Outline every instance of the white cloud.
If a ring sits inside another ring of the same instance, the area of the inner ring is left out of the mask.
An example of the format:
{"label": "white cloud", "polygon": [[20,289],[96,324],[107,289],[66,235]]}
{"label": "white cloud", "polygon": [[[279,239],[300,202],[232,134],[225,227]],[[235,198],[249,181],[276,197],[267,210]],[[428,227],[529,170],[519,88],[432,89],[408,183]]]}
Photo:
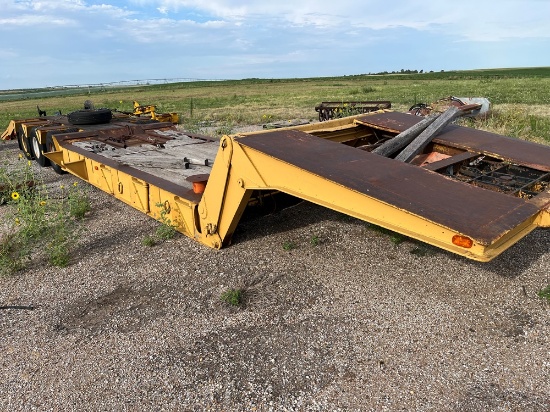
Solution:
{"label": "white cloud", "polygon": [[0,26],[7,25],[23,27],[27,28],[34,25],[44,25],[46,21],[48,25],[59,26],[73,26],[77,25],[77,21],[73,19],[67,18],[62,18],[58,16],[46,15],[29,14],[25,14],[16,17],[4,18],[0,18]]}
{"label": "white cloud", "polygon": [[453,4],[446,2],[415,2],[407,0],[395,0],[390,3],[377,0],[366,0],[360,3],[354,0],[288,0],[266,1],[230,0],[147,0],[171,10],[192,9],[226,20],[247,20],[249,24],[275,18],[290,24],[323,28],[347,27],[366,28],[378,30],[400,27],[438,32],[445,26],[444,33],[471,40],[493,40],[507,38],[550,37],[550,26],[545,22],[550,14],[550,2],[533,0],[502,0],[497,3],[468,0]]}
{"label": "white cloud", "polygon": [[[550,37],[550,27],[545,20],[550,13],[550,2],[531,0],[518,1],[502,0],[498,4],[465,0],[457,4],[395,0],[391,3],[371,0],[297,0],[259,1],[247,0],[28,0],[0,0],[2,4],[0,18],[0,36],[10,41],[0,56],[18,56],[6,59],[10,63],[0,65],[0,89],[7,86],[1,85],[1,79],[38,79],[33,73],[37,61],[41,61],[41,76],[50,76],[47,84],[66,84],[69,78],[73,84],[80,78],[86,83],[162,76],[224,78],[267,76],[272,77],[350,74],[406,68],[441,69],[443,64],[467,63],[475,67],[486,65],[505,65],[506,57],[536,40],[544,46]],[[492,60],[485,58],[488,43],[506,52],[492,54]],[[528,61],[540,61],[545,57],[539,54]],[[526,60],[515,65],[531,65]]]}

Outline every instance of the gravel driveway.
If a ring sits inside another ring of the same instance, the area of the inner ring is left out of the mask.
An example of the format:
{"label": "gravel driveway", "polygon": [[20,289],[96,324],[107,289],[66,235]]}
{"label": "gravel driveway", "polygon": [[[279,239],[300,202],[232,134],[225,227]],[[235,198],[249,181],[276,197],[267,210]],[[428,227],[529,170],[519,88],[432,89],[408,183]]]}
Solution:
{"label": "gravel driveway", "polygon": [[[143,238],[154,233],[158,223],[98,190],[90,189],[94,208],[86,219],[86,230],[68,268],[54,268],[37,259],[16,275],[0,278],[0,305],[33,305],[35,310],[0,309],[0,411],[157,411],[162,410],[257,411],[384,411],[550,411],[550,305],[538,297],[536,292],[550,283],[550,230],[537,230],[491,263],[477,263],[409,240],[397,245],[365,223],[306,202],[272,215],[249,220],[239,226],[232,246],[215,252],[181,235],[152,247],[142,245]],[[229,288],[244,288],[244,305],[239,308],[227,306],[219,297]],[[59,177],[48,169],[42,171],[45,183],[53,186],[74,181],[69,175]],[[17,156],[15,141],[0,146],[2,154]],[[295,246],[289,251],[282,246],[290,241]]]}

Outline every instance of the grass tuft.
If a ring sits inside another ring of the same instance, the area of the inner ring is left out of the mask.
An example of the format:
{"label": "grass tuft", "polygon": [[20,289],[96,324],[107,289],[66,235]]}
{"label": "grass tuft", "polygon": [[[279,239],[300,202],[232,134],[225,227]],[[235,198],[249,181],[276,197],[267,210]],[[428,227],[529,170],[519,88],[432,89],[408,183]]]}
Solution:
{"label": "grass tuft", "polygon": [[542,299],[544,299],[550,302],[550,283],[549,285],[542,289],[538,291],[537,295]]}
{"label": "grass tuft", "polygon": [[322,240],[317,235],[313,235],[310,240],[310,244],[313,246],[319,246],[322,242]]}
{"label": "grass tuft", "polygon": [[160,202],[156,204],[160,211],[160,219],[161,225],[157,228],[155,233],[156,237],[160,240],[167,240],[171,239],[175,237],[177,233],[176,227],[168,216],[172,209],[165,203]]}
{"label": "grass tuft", "polygon": [[234,289],[232,288],[225,291],[221,294],[221,300],[226,303],[232,306],[240,306],[242,303],[244,294],[242,289]]}
{"label": "grass tuft", "polygon": [[154,236],[148,235],[142,239],[142,245],[149,247],[151,247],[155,246],[157,242]]}
{"label": "grass tuft", "polygon": [[294,242],[290,241],[286,241],[282,243],[283,250],[288,251],[290,251],[296,248],[296,244]]}

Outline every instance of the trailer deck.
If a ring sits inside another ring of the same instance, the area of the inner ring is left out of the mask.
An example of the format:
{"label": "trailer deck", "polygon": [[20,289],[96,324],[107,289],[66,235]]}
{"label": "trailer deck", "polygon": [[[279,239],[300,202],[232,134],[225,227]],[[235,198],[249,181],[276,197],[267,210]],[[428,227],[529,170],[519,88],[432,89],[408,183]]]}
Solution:
{"label": "trailer deck", "polygon": [[128,166],[178,185],[182,186],[182,190],[193,190],[192,177],[201,174],[209,174],[220,143],[211,139],[194,137],[181,133],[172,133],[168,131],[157,130],[156,135],[167,140],[156,144],[143,144],[143,141],[131,146],[121,147],[112,146],[103,140],[90,139],[90,140],[77,141],[72,144],[80,154],[88,156],[90,152],[101,156],[120,166]]}

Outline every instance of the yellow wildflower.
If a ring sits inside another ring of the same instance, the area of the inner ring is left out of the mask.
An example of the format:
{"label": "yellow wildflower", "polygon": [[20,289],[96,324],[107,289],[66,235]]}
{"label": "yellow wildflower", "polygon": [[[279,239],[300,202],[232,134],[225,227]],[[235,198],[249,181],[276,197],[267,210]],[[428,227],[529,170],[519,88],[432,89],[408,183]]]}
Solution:
{"label": "yellow wildflower", "polygon": [[15,224],[18,225],[20,225],[20,221],[19,218],[16,218],[15,220]]}
{"label": "yellow wildflower", "polygon": [[23,156],[20,152],[19,154],[19,159],[22,159],[23,157]]}
{"label": "yellow wildflower", "polygon": [[13,200],[18,200],[20,197],[19,193],[17,192],[12,192],[11,196]]}
{"label": "yellow wildflower", "polygon": [[45,206],[46,205],[46,201],[43,200],[39,202],[40,206]]}
{"label": "yellow wildflower", "polygon": [[77,187],[78,183],[79,182],[74,182],[73,185],[75,187]]}
{"label": "yellow wildflower", "polygon": [[28,166],[31,166],[31,162],[29,159],[27,162]]}

